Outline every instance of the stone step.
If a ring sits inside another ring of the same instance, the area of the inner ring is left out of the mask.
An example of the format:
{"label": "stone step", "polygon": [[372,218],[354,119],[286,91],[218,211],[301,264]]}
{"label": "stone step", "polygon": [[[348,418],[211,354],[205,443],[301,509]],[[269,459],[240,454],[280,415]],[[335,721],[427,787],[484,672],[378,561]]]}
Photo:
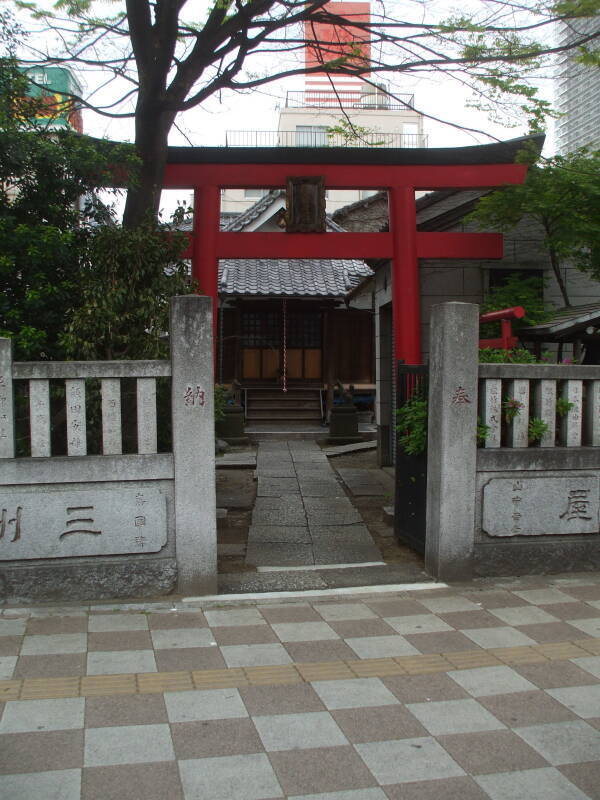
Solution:
{"label": "stone step", "polygon": [[305,591],[351,587],[372,586],[375,594],[377,586],[426,582],[435,587],[435,583],[424,571],[420,562],[408,562],[404,564],[390,564],[383,566],[372,566],[345,568],[301,570],[266,572],[225,573],[219,575],[219,593],[223,595],[248,592]]}
{"label": "stone step", "polygon": [[277,400],[253,400],[248,402],[248,411],[257,409],[266,410],[273,408],[290,410],[300,408],[306,408],[315,409],[320,412],[321,410],[321,406],[318,400],[293,400],[289,400],[280,402]]}
{"label": "stone step", "polygon": [[278,411],[274,409],[270,411],[249,411],[246,417],[246,421],[259,420],[265,422],[280,420],[312,420],[321,421],[321,415],[313,411],[304,411],[282,410]]}

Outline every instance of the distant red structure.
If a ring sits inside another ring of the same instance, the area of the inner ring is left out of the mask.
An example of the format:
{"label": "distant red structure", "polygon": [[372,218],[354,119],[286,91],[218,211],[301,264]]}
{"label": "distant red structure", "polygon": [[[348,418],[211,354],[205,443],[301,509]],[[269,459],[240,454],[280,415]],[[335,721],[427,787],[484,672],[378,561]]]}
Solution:
{"label": "distant red structure", "polygon": [[520,306],[489,312],[479,316],[480,323],[484,323],[500,321],[501,325],[501,334],[499,338],[487,339],[479,339],[479,348],[492,348],[509,350],[514,348],[518,342],[518,338],[512,334],[512,319],[520,319],[524,317],[526,313],[525,309]]}
{"label": "distant red structure", "polygon": [[[341,57],[346,57],[348,66],[356,65],[363,68],[370,63],[371,45],[369,33],[360,27],[353,27],[351,22],[370,23],[370,2],[330,2],[324,5],[323,10],[342,18],[346,21],[343,28],[330,23],[308,21],[304,22],[304,35],[307,42],[317,42],[305,47],[305,66],[308,70],[327,63]],[[306,90],[331,90],[331,82],[339,89],[359,89],[363,84],[360,78],[351,76],[329,75],[324,72],[308,73],[305,79]],[[368,77],[368,72],[362,74]]]}

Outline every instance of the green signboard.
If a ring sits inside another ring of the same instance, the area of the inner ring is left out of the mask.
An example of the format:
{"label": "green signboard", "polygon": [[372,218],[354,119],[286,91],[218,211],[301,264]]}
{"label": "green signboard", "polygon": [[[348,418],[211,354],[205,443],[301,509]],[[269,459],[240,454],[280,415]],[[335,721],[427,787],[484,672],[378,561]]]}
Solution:
{"label": "green signboard", "polygon": [[81,110],[75,107],[71,95],[81,95],[81,87],[70,71],[63,67],[31,67],[22,69],[30,81],[27,96],[40,100],[40,104],[36,111],[33,121],[54,129],[68,128],[82,133],[82,123]]}

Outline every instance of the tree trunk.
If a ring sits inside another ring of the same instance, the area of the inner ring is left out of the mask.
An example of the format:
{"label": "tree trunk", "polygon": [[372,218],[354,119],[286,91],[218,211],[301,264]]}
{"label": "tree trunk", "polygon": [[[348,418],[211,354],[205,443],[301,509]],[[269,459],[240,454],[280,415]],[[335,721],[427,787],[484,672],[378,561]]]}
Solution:
{"label": "tree trunk", "polygon": [[567,307],[571,306],[569,299],[567,290],[560,269],[560,261],[556,252],[552,246],[549,246],[549,256],[555,278],[565,305]]}
{"label": "tree trunk", "polygon": [[157,104],[151,101],[145,101],[139,96],[136,112],[136,133],[135,144],[137,154],[141,160],[141,165],[135,185],[128,189],[122,225],[127,228],[135,228],[149,217],[157,217],[163,183],[164,171],[167,157],[168,135],[175,118],[175,113],[157,109]]}

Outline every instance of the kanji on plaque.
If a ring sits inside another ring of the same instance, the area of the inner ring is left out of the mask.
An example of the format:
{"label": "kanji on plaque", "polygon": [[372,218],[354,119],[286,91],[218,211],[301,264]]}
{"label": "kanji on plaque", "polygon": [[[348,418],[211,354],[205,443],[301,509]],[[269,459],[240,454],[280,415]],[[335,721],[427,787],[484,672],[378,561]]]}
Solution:
{"label": "kanji on plaque", "polygon": [[167,542],[166,497],[160,490],[143,486],[127,488],[107,488],[99,484],[98,488],[79,490],[69,488],[50,491],[0,490],[0,560],[16,560],[89,556],[147,552],[159,552]]}

